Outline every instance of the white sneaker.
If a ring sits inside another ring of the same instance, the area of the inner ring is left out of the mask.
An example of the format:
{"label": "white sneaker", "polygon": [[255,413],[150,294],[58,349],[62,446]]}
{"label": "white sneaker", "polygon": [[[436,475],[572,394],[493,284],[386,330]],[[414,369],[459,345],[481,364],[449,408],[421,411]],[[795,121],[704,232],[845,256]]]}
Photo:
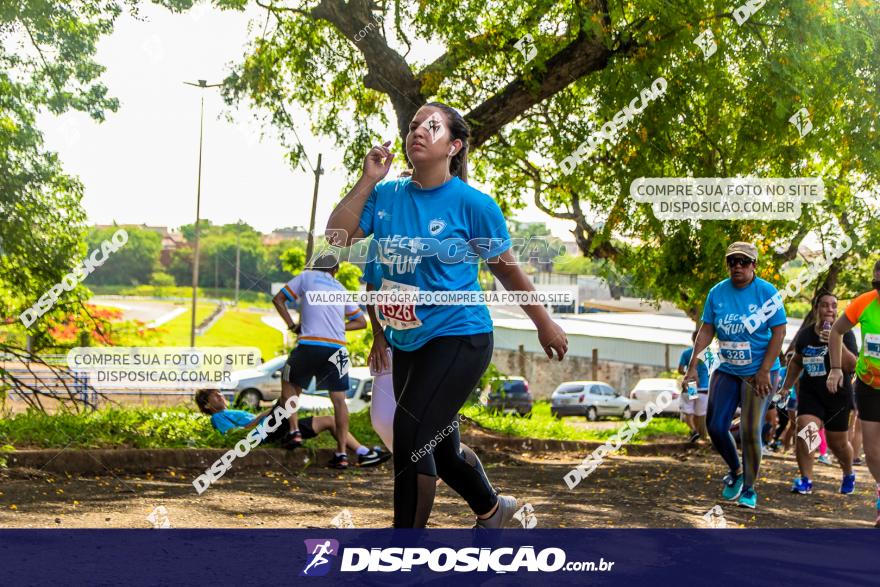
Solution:
{"label": "white sneaker", "polygon": [[509,523],[517,509],[517,502],[516,498],[510,496],[498,495],[498,508],[492,516],[486,519],[477,519],[474,528],[495,529],[503,528]]}

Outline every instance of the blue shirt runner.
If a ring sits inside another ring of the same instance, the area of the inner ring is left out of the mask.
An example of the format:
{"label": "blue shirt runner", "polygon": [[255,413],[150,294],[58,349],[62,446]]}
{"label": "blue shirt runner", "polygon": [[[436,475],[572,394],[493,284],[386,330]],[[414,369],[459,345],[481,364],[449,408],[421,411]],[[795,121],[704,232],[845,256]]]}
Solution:
{"label": "blue shirt runner", "polygon": [[[366,236],[373,235],[371,257],[377,259],[377,265],[368,262],[364,280],[382,291],[480,291],[478,280],[478,260],[496,257],[511,247],[511,241],[502,212],[492,198],[455,177],[441,185],[430,189],[419,189],[408,177],[382,182],[376,186],[364,206],[359,225]],[[493,330],[490,314],[485,305],[402,305],[379,306],[379,317],[394,336],[387,336],[395,347],[407,351],[416,350],[434,337],[485,333]]]}
{"label": "blue shirt runner", "polygon": [[[718,369],[729,374],[747,377],[756,374],[762,363],[772,335],[771,327],[787,324],[784,308],[780,306],[766,321],[761,323],[751,334],[748,330],[745,321],[777,294],[776,288],[768,282],[756,276],[749,285],[741,289],[734,286],[729,278],[718,283],[709,291],[702,316],[703,322],[713,325],[719,342],[721,363]],[[781,367],[777,356],[769,370],[774,371]]]}

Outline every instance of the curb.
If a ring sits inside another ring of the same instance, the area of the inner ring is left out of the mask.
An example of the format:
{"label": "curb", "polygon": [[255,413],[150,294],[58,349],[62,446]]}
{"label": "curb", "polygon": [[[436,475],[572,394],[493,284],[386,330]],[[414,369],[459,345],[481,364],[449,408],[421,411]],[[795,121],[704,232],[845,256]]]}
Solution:
{"label": "curb", "polygon": [[[158,469],[181,469],[197,471],[204,471],[230,449],[72,449],[68,450],[46,449],[28,449],[4,453],[9,468],[25,468],[57,473],[76,473],[99,474],[110,472],[144,473]],[[243,470],[287,468],[291,471],[297,471],[316,464],[322,466],[332,458],[333,449],[301,450],[288,450],[276,448],[261,448],[252,451],[244,458],[236,458],[227,475]]]}
{"label": "curb", "polygon": [[[160,469],[174,469],[204,471],[230,449],[124,449],[25,449],[4,453],[9,468],[22,468],[57,473],[100,474],[110,472],[144,473]],[[469,431],[461,435],[463,442],[483,455],[498,451],[517,453],[528,452],[578,452],[586,455],[605,443],[595,442],[549,440],[497,436],[477,431]],[[333,458],[334,450],[329,448],[294,450],[275,448],[260,448],[250,452],[246,458],[237,458],[226,475],[233,475],[238,471],[247,471],[283,468],[293,472],[316,466],[322,467]],[[674,454],[698,448],[688,442],[643,445],[633,444],[621,448],[629,455],[638,456]]]}
{"label": "curb", "polygon": [[[478,429],[474,431],[463,432],[461,436],[462,441],[472,448],[484,451],[497,450],[508,450],[516,452],[581,452],[586,455],[597,448],[606,444],[606,442],[590,441],[565,441],[553,439],[536,439],[508,436],[500,436],[487,433],[482,430]],[[674,454],[699,448],[699,446],[688,442],[677,442],[673,443],[629,444],[623,446],[615,452],[625,451],[627,455],[639,456],[662,455]]]}

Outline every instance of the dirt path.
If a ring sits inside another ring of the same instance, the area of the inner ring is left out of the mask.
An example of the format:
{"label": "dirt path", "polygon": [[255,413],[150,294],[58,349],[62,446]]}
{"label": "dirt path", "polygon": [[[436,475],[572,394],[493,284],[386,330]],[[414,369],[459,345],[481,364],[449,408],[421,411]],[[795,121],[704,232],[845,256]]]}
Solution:
{"label": "dirt path", "polygon": [[[724,472],[720,458],[705,448],[685,455],[644,457],[622,456],[610,458],[572,492],[561,479],[584,456],[573,453],[482,454],[491,478],[499,489],[533,505],[538,527],[703,527],[703,514],[717,504],[722,505],[728,527],[870,527],[873,522],[873,492],[866,467],[857,467],[857,493],[848,497],[837,494],[840,469],[817,464],[813,496],[800,496],[789,493],[789,484],[797,469],[792,456],[765,458],[759,485],[759,508],[753,512],[720,502],[720,479]],[[0,473],[0,527],[38,527],[141,528],[151,526],[146,517],[159,505],[166,507],[171,525],[178,528],[331,527],[333,518],[347,508],[356,527],[389,527],[391,518],[392,470],[389,463],[378,468],[335,471],[311,464],[300,471],[271,470],[225,477],[199,497],[192,488],[193,471],[156,470],[150,475],[107,475],[79,477],[13,469]],[[468,527],[474,523],[463,501],[444,484],[438,490],[430,527]]]}

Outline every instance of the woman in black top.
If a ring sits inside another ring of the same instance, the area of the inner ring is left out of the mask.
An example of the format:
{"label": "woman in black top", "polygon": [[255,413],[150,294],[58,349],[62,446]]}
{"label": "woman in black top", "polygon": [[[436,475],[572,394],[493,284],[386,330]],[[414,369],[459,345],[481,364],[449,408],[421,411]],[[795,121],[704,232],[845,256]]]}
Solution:
{"label": "woman in black top", "polygon": [[852,469],[853,453],[848,437],[849,417],[853,404],[852,376],[854,371],[858,352],[855,336],[850,331],[844,336],[843,367],[845,375],[840,386],[835,392],[829,392],[826,384],[830,366],[828,343],[832,325],[837,318],[837,298],[833,293],[822,291],[814,298],[811,311],[795,340],[795,353],[788,367],[782,389],[788,389],[800,378],[798,391],[796,455],[801,476],[795,479],[792,489],[794,493],[807,494],[812,492],[813,451],[819,444],[818,432],[824,425],[828,445],[841,465],[843,476],[840,493],[849,494],[854,491],[855,477]]}

